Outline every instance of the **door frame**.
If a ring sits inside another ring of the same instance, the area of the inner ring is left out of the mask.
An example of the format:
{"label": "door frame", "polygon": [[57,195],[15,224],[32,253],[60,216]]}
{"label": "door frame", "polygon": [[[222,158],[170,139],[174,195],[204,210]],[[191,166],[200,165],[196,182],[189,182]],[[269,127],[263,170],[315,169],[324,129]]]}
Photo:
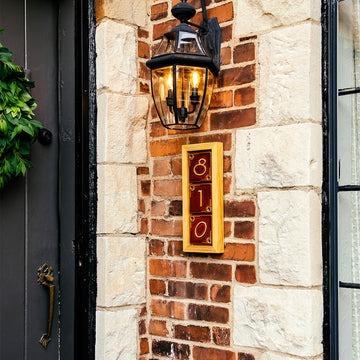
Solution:
{"label": "door frame", "polygon": [[75,94],[76,103],[75,108],[75,123],[76,145],[75,151],[76,161],[75,180],[76,184],[75,195],[76,208],[75,235],[75,320],[74,339],[75,359],[95,359],[95,332],[97,279],[96,274],[97,265],[96,256],[97,178],[96,147],[96,122],[97,118],[96,93],[96,56],[95,37],[96,27],[95,0],[74,0],[75,12]]}

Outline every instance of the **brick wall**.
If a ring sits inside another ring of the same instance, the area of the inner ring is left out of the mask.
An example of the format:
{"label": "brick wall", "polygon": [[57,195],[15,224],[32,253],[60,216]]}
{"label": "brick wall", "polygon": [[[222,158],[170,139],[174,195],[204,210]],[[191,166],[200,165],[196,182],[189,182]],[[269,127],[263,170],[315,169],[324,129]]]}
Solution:
{"label": "brick wall", "polygon": [[[177,24],[170,14],[173,3],[159,0],[97,0],[97,26],[98,180],[98,275],[96,360],[220,359],[243,360],[321,360],[322,353],[321,174],[321,47],[320,0],[283,1],[277,0],[207,0],[209,17],[218,16],[222,30],[222,63],[208,116],[200,130],[187,132],[166,130],[159,122],[150,95],[150,73],[144,64],[158,46],[160,36]],[[183,254],[182,249],[181,186],[181,145],[211,141],[221,141],[224,145],[225,252],[221,255]],[[194,22],[200,22],[200,0],[192,0],[198,11]]]}
{"label": "brick wall", "polygon": [[[236,282],[248,286],[257,283],[257,246],[256,241],[258,210],[253,192],[236,192],[234,185],[234,149],[235,129],[253,126],[256,122],[256,69],[257,37],[233,38],[234,8],[232,1],[207,1],[208,17],[218,17],[222,32],[222,64],[208,115],[201,129],[194,131],[172,131],[162,127],[153,104],[148,122],[148,138],[149,160],[148,167],[138,168],[139,188],[139,208],[141,232],[147,238],[147,313],[139,322],[140,350],[140,359],[202,359],[223,360],[228,359],[249,360],[255,358],[244,349],[234,347],[232,336],[233,312],[233,287]],[[222,142],[224,146],[225,252],[221,255],[184,254],[182,250],[182,228],[181,145],[214,141]],[[151,25],[146,29],[139,29],[138,49],[139,61],[139,90],[148,93],[150,86],[150,73],[144,64],[159,44],[159,38],[178,24],[169,11],[176,2],[152,1],[151,10]],[[189,1],[198,9],[194,20],[197,24],[201,21],[199,0]]]}

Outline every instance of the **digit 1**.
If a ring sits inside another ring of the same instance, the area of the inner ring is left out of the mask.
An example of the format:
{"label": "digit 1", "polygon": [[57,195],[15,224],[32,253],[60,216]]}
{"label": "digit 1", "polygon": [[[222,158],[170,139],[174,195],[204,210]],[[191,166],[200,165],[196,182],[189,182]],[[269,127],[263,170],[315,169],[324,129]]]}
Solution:
{"label": "digit 1", "polygon": [[198,191],[200,195],[200,207],[204,206],[203,205],[202,196],[202,190],[198,190]]}

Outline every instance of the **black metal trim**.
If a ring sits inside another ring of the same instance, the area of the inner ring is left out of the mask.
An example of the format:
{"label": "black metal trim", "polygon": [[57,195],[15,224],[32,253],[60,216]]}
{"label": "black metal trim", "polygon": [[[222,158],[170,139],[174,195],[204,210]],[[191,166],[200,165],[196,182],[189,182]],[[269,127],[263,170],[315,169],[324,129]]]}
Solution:
{"label": "black metal trim", "polygon": [[214,63],[211,58],[205,55],[193,54],[172,53],[168,54],[156,56],[146,62],[146,64],[151,70],[175,65],[184,66],[205,67],[209,68],[212,73],[217,77],[219,70]]}
{"label": "black metal trim", "polygon": [[360,93],[360,88],[358,87],[354,87],[356,88],[351,88],[341,89],[338,91],[338,95],[340,96],[356,94]]}
{"label": "black metal trim", "polygon": [[340,186],[338,187],[338,191],[360,191],[360,185],[348,185],[344,186]]}
{"label": "black metal trim", "polygon": [[356,283],[351,283],[341,282],[340,280],[339,285],[339,287],[344,288],[356,289],[360,289],[360,284]]}
{"label": "black metal trim", "polygon": [[337,271],[338,267],[337,250],[337,160],[337,132],[336,128],[337,122],[337,97],[338,93],[337,84],[337,0],[322,0],[322,61],[323,75],[322,79],[323,99],[323,183],[322,202],[323,266],[323,288],[324,310],[323,335],[324,360],[338,360],[338,276]]}
{"label": "black metal trim", "polygon": [[95,359],[95,322],[96,300],[96,214],[97,204],[96,141],[96,93],[95,60],[96,53],[95,42],[96,21],[95,16],[95,0],[80,0],[75,2],[76,19],[75,23],[76,79],[76,117],[75,121],[76,133],[76,224],[75,254],[76,262],[75,268],[76,276],[75,310],[75,359],[80,360],[84,359],[91,360]]}

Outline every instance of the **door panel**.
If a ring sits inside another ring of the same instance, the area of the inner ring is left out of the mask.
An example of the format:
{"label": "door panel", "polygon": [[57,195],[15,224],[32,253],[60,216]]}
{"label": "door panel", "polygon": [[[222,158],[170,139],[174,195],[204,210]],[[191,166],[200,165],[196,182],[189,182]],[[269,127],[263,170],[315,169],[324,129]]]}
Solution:
{"label": "door panel", "polygon": [[[74,238],[74,133],[74,100],[68,99],[66,103],[62,101],[65,90],[68,97],[74,96],[74,62],[73,53],[74,31],[73,3],[69,0],[56,1],[40,0],[14,0],[0,2],[0,27],[6,30],[0,37],[0,41],[14,53],[14,62],[30,70],[30,78],[36,83],[32,93],[38,105],[34,115],[53,133],[52,143],[45,147],[36,142],[32,145],[31,156],[34,168],[29,170],[25,179],[19,178],[9,184],[4,191],[0,191],[0,359],[56,360],[61,353],[60,359],[73,360],[73,321],[74,284],[73,280],[74,268],[73,244]],[[55,302],[51,341],[45,350],[39,343],[40,338],[47,330],[49,310],[49,289],[37,283],[37,269],[46,262],[54,268]],[[67,333],[60,341],[60,327],[63,327],[59,309],[63,303],[68,305],[64,310]],[[61,291],[59,287],[62,272],[60,260],[68,267],[64,274],[68,279]],[[59,32],[59,28],[64,29],[61,18],[67,18],[67,42],[63,41],[64,35]],[[61,63],[64,52],[68,55],[66,64]],[[66,357],[63,356],[61,347],[66,348]],[[66,181],[62,182],[62,174],[66,174]],[[60,243],[67,251],[60,248]],[[60,110],[66,107],[66,112]],[[63,129],[59,135],[59,128]]]}

